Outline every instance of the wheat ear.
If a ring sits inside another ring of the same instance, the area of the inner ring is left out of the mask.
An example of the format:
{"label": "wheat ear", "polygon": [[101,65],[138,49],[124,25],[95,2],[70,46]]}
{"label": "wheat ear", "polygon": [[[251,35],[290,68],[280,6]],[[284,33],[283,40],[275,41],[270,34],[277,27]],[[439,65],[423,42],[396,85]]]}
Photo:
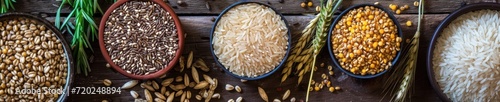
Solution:
{"label": "wheat ear", "polygon": [[[420,0],[419,5],[420,5],[418,9],[418,19],[417,30],[410,43],[409,48],[407,48],[408,52],[402,57],[403,59],[401,63],[403,69],[395,69],[395,70],[391,75],[388,80],[385,84],[385,86],[387,86],[385,91],[391,92],[395,89],[397,89],[394,94],[393,93],[390,101],[397,102],[404,102],[407,98],[407,96],[410,96],[410,88],[412,88],[414,83],[415,74],[417,61],[419,44],[421,21],[423,17],[424,7],[424,0]],[[400,75],[403,74],[402,76]]]}
{"label": "wheat ear", "polygon": [[[328,0],[326,4],[326,5],[321,4],[321,9],[319,14],[318,15],[318,19],[319,17],[317,24],[316,33],[311,45],[312,49],[312,53],[313,59],[310,70],[311,69],[314,69],[316,58],[319,53],[325,44],[327,38],[326,38],[328,30],[329,27],[333,18],[334,11],[335,11],[340,4],[341,4],[342,0]],[[314,71],[311,71],[309,79],[308,84],[308,90],[306,96],[306,102],[308,102],[311,84],[309,84],[310,82],[311,83]],[[321,0],[321,3],[323,3],[323,0]],[[335,6],[333,5],[335,2]]]}

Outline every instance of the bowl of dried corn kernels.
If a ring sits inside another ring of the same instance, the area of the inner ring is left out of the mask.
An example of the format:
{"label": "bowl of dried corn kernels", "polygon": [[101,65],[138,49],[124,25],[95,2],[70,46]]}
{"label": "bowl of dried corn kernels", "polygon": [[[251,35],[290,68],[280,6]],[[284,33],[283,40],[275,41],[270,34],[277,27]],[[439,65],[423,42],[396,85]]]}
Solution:
{"label": "bowl of dried corn kernels", "polygon": [[353,77],[364,79],[373,78],[382,75],[395,65],[401,53],[402,45],[402,31],[399,23],[390,11],[376,5],[368,4],[362,4],[349,7],[338,16],[337,16],[331,26],[328,36],[328,50],[335,66],[345,73]]}

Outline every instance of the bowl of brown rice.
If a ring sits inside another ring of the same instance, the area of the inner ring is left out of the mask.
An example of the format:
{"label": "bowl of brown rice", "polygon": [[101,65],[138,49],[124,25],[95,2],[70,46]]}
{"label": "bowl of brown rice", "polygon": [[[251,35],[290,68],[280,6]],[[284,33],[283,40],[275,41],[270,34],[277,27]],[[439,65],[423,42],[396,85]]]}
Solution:
{"label": "bowl of brown rice", "polygon": [[440,98],[446,102],[455,102],[459,101],[470,102],[485,102],[500,101],[500,95],[498,91],[500,89],[500,31],[497,30],[500,28],[500,4],[488,3],[480,3],[476,4],[471,4],[458,9],[446,17],[437,28],[432,37],[426,59],[429,78],[432,86]]}
{"label": "bowl of brown rice", "polygon": [[99,28],[99,45],[104,58],[109,64],[114,69],[123,75],[135,79],[153,79],[161,76],[174,67],[181,55],[184,42],[184,35],[180,21],[172,8],[161,0],[119,0],[111,6],[102,17]]}
{"label": "bowl of brown rice", "polygon": [[238,2],[226,8],[217,18],[211,32],[210,41],[210,48],[215,61],[224,71],[237,78],[248,80],[254,80],[261,79],[270,75],[278,70],[286,60],[290,51],[291,45],[291,34],[286,19],[271,6],[257,2]]}

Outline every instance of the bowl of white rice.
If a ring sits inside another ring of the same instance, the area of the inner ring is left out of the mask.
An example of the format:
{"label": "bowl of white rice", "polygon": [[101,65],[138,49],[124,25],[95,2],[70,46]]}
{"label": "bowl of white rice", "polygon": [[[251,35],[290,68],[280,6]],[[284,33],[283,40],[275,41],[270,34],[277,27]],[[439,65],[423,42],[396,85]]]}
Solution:
{"label": "bowl of white rice", "polygon": [[291,34],[286,19],[271,6],[257,2],[238,2],[226,8],[217,18],[211,32],[210,41],[210,48],[216,63],[224,69],[224,71],[230,75],[240,79],[251,80],[258,80],[266,77],[277,71],[283,64],[286,60],[290,51],[291,45]]}
{"label": "bowl of white rice", "polygon": [[432,86],[443,101],[466,102],[491,102],[500,100],[500,69],[500,4],[488,3],[479,3],[465,6],[455,11],[446,17],[437,28],[431,40],[427,56],[427,65],[429,78]]}

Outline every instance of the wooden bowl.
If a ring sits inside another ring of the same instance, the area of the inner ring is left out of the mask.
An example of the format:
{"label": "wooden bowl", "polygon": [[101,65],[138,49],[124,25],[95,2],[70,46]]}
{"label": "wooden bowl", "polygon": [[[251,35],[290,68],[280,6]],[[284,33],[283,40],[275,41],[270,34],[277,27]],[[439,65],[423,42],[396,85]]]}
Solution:
{"label": "wooden bowl", "polygon": [[335,26],[342,18],[345,15],[351,10],[367,6],[372,6],[381,10],[388,14],[389,18],[393,21],[397,28],[397,35],[403,39],[405,39],[402,32],[401,26],[399,22],[396,17],[392,14],[392,11],[390,11],[378,5],[368,4],[358,4],[360,5],[355,5],[350,7],[345,10],[338,16],[335,19],[330,26],[330,28],[327,37],[327,41],[328,51],[332,60],[333,60],[335,66],[341,70],[343,72],[352,77],[362,79],[369,79],[377,77],[382,75],[387,72],[395,66],[398,61],[402,51],[405,44],[404,41],[401,42],[400,47],[401,50],[397,52],[396,56],[395,57],[391,62],[392,66],[391,66],[387,69],[381,72],[374,74],[370,74],[364,75],[351,73],[351,72],[343,68],[338,60],[335,56],[333,51],[333,45],[331,44],[332,40],[331,38],[332,34],[332,32],[335,28]]}
{"label": "wooden bowl", "polygon": [[103,16],[100,23],[99,30],[99,37],[98,35],[99,41],[100,49],[103,55],[104,59],[108,62],[111,67],[123,75],[135,79],[143,79],[141,80],[151,79],[159,77],[163,75],[175,66],[182,53],[184,42],[184,35],[182,28],[181,23],[178,17],[170,6],[164,3],[164,1],[160,0],[152,0],[150,1],[159,5],[170,14],[170,15],[174,21],[177,31],[178,36],[178,42],[179,48],[177,49],[175,57],[170,61],[166,67],[156,72],[145,75],[139,75],[128,73],[117,65],[112,61],[108,52],[106,49],[104,42],[104,33],[106,22],[113,11],[114,10],[118,7],[127,2],[132,0],[120,0],[115,3],[109,7],[106,12]]}
{"label": "wooden bowl", "polygon": [[[435,44],[436,44],[438,39],[440,36],[442,31],[453,21],[457,18],[464,14],[474,11],[490,9],[491,10],[499,10],[500,12],[500,4],[492,3],[475,3],[477,4],[472,4],[462,7],[448,15],[438,26],[435,31],[431,39],[427,53],[426,59],[426,63],[428,75],[428,77],[433,88],[441,100],[445,102],[451,102],[450,98],[445,95],[441,89],[441,88],[435,77],[435,73],[434,71],[432,59],[433,59],[433,52],[435,48]],[[495,28],[490,28],[493,29],[497,29]]]}
{"label": "wooden bowl", "polygon": [[62,92],[63,90],[62,94],[60,94],[58,99],[56,100],[59,102],[63,102],[67,100],[68,96],[71,93],[68,93],[71,87],[71,85],[73,81],[74,64],[71,48],[68,44],[61,32],[47,20],[30,14],[24,13],[14,12],[10,12],[12,13],[7,13],[0,15],[0,21],[6,20],[9,19],[13,19],[22,17],[38,21],[38,23],[45,25],[47,29],[50,29],[54,34],[55,32],[56,37],[60,40],[64,50],[66,57],[68,67],[67,71],[67,75],[65,79],[66,80],[66,84],[63,87]]}

